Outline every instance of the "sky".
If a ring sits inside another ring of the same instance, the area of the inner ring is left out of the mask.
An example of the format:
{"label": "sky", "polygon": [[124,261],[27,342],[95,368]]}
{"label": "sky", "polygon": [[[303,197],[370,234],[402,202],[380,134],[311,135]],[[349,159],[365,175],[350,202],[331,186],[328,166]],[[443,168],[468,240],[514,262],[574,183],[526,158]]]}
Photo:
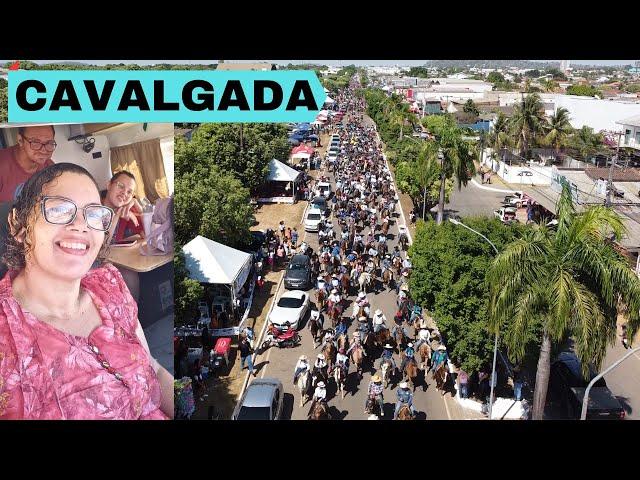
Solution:
{"label": "sky", "polygon": [[[349,65],[364,66],[392,66],[396,65],[407,66],[417,66],[424,65],[427,60],[224,60],[229,63],[244,62],[255,62],[260,61],[281,64],[287,64],[291,63],[295,64],[308,63],[343,66]],[[159,63],[180,64],[208,64],[219,62],[213,59],[196,60],[121,60],[35,60],[36,63],[81,62],[96,65],[103,65],[115,63],[134,63],[140,65],[150,65]],[[636,60],[570,60],[571,64],[606,66],[635,64]],[[559,62],[559,60],[532,60],[535,61],[554,61]],[[6,62],[6,60],[0,60],[0,62]]]}

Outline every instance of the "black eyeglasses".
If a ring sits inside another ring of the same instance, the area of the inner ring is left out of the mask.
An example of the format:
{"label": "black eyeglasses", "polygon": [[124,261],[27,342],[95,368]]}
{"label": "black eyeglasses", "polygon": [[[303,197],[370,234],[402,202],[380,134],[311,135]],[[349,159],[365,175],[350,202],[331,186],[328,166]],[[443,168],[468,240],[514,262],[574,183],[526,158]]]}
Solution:
{"label": "black eyeglasses", "polygon": [[[58,225],[65,225],[73,223],[77,215],[78,207],[73,201],[67,198],[58,196],[43,196],[41,206],[43,216],[48,223]],[[100,204],[91,204],[81,208],[83,214],[89,228],[99,231],[108,231],[112,222],[114,211],[110,208]]]}
{"label": "black eyeglasses", "polygon": [[32,150],[39,151],[44,147],[47,152],[53,152],[56,148],[58,144],[54,141],[49,141],[44,143],[37,139],[31,139],[23,136],[23,138],[29,145]]}

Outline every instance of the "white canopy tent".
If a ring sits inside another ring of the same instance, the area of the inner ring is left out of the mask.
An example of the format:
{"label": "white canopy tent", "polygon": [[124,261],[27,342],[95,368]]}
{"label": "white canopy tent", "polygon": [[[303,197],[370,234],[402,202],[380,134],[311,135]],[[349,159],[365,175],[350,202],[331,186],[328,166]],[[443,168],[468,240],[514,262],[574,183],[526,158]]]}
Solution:
{"label": "white canopy tent", "polygon": [[233,300],[245,283],[250,273],[252,265],[252,255],[211,240],[201,236],[197,236],[182,248],[185,256],[185,265],[189,272],[189,277],[201,283],[224,284],[231,286]]}
{"label": "white canopy tent", "polygon": [[306,159],[310,158],[311,155],[309,153],[303,152],[297,152],[290,157],[293,159]]}
{"label": "white canopy tent", "polygon": [[284,181],[295,182],[300,175],[300,172],[294,169],[282,162],[276,159],[272,159],[269,165],[269,172],[267,176],[267,181]]}
{"label": "white canopy tent", "polygon": [[324,104],[332,104],[336,102],[331,98],[328,95],[325,100]]}

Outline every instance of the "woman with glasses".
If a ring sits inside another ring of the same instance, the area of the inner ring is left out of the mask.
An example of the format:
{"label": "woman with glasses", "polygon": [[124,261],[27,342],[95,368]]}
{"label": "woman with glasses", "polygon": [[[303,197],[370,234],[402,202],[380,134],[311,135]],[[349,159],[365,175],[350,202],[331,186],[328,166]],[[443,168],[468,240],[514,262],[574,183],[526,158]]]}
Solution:
{"label": "woman with glasses", "polygon": [[26,181],[35,173],[54,163],[51,158],[57,145],[54,139],[55,131],[53,125],[38,126],[18,127],[18,133],[17,144],[11,147],[0,150],[0,202],[7,202],[15,199]]}
{"label": "woman with glasses", "polygon": [[10,233],[4,258],[10,269],[0,282],[0,419],[173,419],[173,378],[151,355],[137,316],[137,307],[116,268],[109,264],[91,270],[94,260],[103,255],[108,242],[108,233],[114,214],[113,210],[101,204],[98,187],[88,171],[76,164],[58,163],[39,172],[29,179],[22,190],[9,216]]}

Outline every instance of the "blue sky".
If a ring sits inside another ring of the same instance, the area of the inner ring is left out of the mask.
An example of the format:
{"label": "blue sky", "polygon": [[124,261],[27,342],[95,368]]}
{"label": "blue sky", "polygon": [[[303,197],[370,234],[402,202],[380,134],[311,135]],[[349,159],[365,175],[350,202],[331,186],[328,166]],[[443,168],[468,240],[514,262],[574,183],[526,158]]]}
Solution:
{"label": "blue sky", "polygon": [[[336,65],[340,66],[353,64],[357,66],[372,65],[381,66],[398,65],[417,66],[422,65],[428,60],[259,60],[281,64],[285,64],[314,63],[328,65]],[[217,63],[219,60],[209,59],[203,60],[36,60],[35,63],[54,63],[70,61],[87,63],[97,65],[103,65],[111,63],[134,63],[140,65],[147,65],[159,63],[182,64],[203,64]],[[571,60],[571,64],[580,64],[606,66],[632,64],[637,60]],[[231,63],[240,62],[255,62],[258,60],[224,60]],[[560,61],[558,60],[545,60],[548,61]]]}

